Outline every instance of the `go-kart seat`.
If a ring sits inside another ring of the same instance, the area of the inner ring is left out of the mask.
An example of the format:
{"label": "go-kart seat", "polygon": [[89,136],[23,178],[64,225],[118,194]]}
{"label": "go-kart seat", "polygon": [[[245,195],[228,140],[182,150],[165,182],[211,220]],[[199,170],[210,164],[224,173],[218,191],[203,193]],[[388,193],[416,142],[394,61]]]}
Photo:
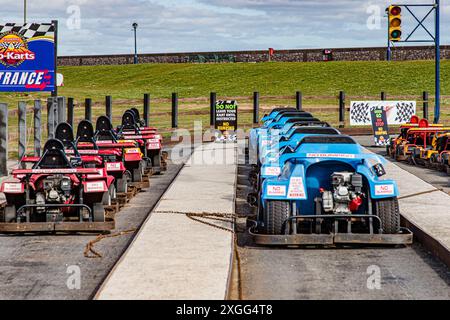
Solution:
{"label": "go-kart seat", "polygon": [[57,125],[55,132],[55,139],[57,139],[62,142],[65,147],[68,148],[72,148],[74,145],[74,137],[73,130],[70,124],[66,122],[63,122]]}
{"label": "go-kart seat", "polygon": [[141,126],[144,126],[145,124],[143,119],[141,119],[140,114],[137,108],[134,107],[129,110],[132,111],[135,115],[136,122]]}
{"label": "go-kart seat", "polygon": [[117,137],[113,129],[112,123],[111,123],[110,119],[106,116],[101,116],[97,119],[96,124],[96,131],[95,135],[98,141],[100,141],[111,140],[115,142],[117,141]]}
{"label": "go-kart seat", "polygon": [[123,130],[124,129],[137,130],[138,128],[136,124],[136,119],[135,114],[133,111],[129,110],[127,110],[122,117],[122,125],[121,129]]}
{"label": "go-kart seat", "polygon": [[321,135],[319,134],[328,135],[339,135],[340,133],[337,129],[330,127],[312,127],[306,126],[304,127],[299,127],[294,130],[288,138],[284,136],[280,138],[280,141],[287,141],[291,139],[295,134],[316,134]]}
{"label": "go-kart seat", "polygon": [[61,169],[72,168],[72,164],[67,157],[64,151],[64,147],[63,143],[59,140],[55,139],[51,139],[46,142],[43,150],[43,154],[41,158],[33,167],[33,169]]}

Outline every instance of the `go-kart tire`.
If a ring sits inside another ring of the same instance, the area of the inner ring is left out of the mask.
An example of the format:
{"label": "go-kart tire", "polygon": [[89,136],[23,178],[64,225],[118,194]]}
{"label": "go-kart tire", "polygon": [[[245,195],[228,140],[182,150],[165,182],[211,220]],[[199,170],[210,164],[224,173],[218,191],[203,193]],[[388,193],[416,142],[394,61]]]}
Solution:
{"label": "go-kart tire", "polygon": [[398,200],[397,198],[389,198],[383,199],[373,200],[374,204],[374,213],[380,218],[381,222],[381,227],[384,234],[395,234],[399,233],[400,229],[400,216]]}
{"label": "go-kart tire", "polygon": [[264,216],[265,233],[269,235],[281,235],[285,233],[285,229],[287,225],[286,222],[289,217],[290,211],[290,205],[288,201],[273,201],[268,200],[266,206]]}
{"label": "go-kart tire", "polygon": [[108,192],[104,193],[102,200],[103,205],[107,206],[111,206],[112,205],[112,201],[116,199],[116,186],[115,188],[114,184],[111,184],[108,190]]}
{"label": "go-kart tire", "polygon": [[2,212],[1,210],[0,213],[0,222],[5,223],[9,223],[15,220],[16,218],[16,206],[14,205],[7,205]]}
{"label": "go-kart tire", "polygon": [[101,203],[94,203],[93,206],[92,211],[93,221],[96,222],[105,222],[105,212],[104,205]]}
{"label": "go-kart tire", "polygon": [[128,180],[126,176],[122,177],[124,178],[118,179],[116,181],[116,189],[118,193],[126,193],[128,190]]}
{"label": "go-kart tire", "polygon": [[139,168],[133,169],[133,174],[132,172],[133,178],[133,182],[142,182],[143,178],[142,170],[139,166]]}
{"label": "go-kart tire", "polygon": [[161,174],[161,156],[158,152],[158,154],[152,156],[152,164],[153,168],[158,168],[158,170],[155,170],[154,173],[157,174]]}

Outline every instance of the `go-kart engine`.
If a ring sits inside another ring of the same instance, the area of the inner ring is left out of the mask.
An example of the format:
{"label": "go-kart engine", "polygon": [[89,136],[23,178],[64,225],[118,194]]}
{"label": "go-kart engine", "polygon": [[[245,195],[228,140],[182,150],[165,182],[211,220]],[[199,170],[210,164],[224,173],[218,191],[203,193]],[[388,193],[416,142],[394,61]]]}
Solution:
{"label": "go-kart engine", "polygon": [[323,209],[326,213],[343,214],[350,214],[353,212],[357,211],[362,204],[364,195],[362,192],[363,182],[362,176],[359,174],[351,172],[336,172],[331,175],[331,182],[333,189],[332,191],[321,190],[322,192],[322,201]]}
{"label": "go-kart engine", "polygon": [[[55,175],[53,176],[49,176],[42,181],[42,191],[36,194],[36,204],[61,204],[65,203],[70,197],[72,188],[72,184],[71,179],[63,175]],[[45,211],[45,207],[40,207],[37,211]],[[56,211],[60,211],[57,208]],[[46,210],[49,211],[54,211],[52,210]]]}

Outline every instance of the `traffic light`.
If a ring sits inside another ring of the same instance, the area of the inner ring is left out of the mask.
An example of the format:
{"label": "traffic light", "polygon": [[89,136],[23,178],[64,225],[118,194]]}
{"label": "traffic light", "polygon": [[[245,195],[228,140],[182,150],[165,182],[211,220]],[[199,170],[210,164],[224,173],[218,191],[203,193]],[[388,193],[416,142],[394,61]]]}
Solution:
{"label": "traffic light", "polygon": [[388,8],[389,22],[389,40],[392,41],[396,42],[401,40],[402,33],[401,29],[402,23],[402,19],[401,14],[402,10],[400,6],[392,5]]}

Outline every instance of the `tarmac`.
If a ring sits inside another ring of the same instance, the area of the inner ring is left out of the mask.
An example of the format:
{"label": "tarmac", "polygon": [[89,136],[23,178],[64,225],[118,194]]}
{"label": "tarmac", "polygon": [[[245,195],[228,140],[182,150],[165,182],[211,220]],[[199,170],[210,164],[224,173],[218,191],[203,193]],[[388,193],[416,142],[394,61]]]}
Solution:
{"label": "tarmac", "polygon": [[[234,212],[237,166],[235,144],[226,144],[212,143],[197,147],[191,157],[160,201],[141,229],[136,237],[97,293],[96,300],[128,300],[132,299],[143,300],[161,299],[188,300],[222,300],[227,297],[233,254],[234,237],[232,231],[233,226],[231,216]],[[213,214],[208,218],[187,216],[193,214]]]}

